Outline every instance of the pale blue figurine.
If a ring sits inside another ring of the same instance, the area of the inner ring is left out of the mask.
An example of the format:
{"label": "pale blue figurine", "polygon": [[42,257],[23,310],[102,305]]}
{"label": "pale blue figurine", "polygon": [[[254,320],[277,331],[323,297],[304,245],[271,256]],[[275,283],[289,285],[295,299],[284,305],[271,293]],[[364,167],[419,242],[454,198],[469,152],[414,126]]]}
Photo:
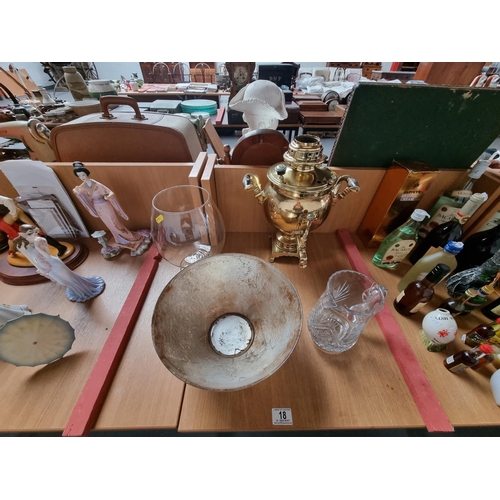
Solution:
{"label": "pale blue figurine", "polygon": [[99,295],[105,289],[105,281],[100,277],[96,276],[84,277],[70,270],[63,261],[50,253],[49,247],[45,239],[38,235],[39,230],[35,226],[24,224],[19,227],[19,235],[14,241],[16,245],[16,249],[26,257],[36,268],[39,274],[60,285],[66,287],[66,295],[69,300],[77,302],[83,302]]}

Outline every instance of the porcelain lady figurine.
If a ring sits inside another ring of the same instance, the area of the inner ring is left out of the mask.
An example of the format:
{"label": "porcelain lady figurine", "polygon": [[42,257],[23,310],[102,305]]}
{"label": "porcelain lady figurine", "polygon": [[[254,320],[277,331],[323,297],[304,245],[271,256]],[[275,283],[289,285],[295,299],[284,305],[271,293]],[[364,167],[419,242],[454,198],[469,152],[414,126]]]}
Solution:
{"label": "porcelain lady figurine", "polygon": [[96,276],[84,277],[70,270],[59,257],[51,255],[46,240],[39,236],[39,230],[35,226],[24,224],[19,227],[19,235],[15,240],[16,247],[36,268],[38,273],[61,286],[66,287],[66,296],[69,300],[77,302],[83,302],[97,296],[104,290],[105,284],[104,280],[100,277]]}
{"label": "porcelain lady figurine", "polygon": [[80,162],[73,162],[73,173],[83,181],[82,184],[74,188],[73,191],[87,211],[93,216],[101,219],[114,237],[114,241],[110,242],[110,246],[117,245],[124,248],[131,249],[131,256],[141,255],[151,244],[151,239],[149,234],[143,234],[128,230],[119,220],[118,215],[128,221],[128,217],[122,209],[117,200],[114,193],[107,187],[97,181],[90,178],[90,171]]}
{"label": "porcelain lady figurine", "polygon": [[247,123],[248,128],[242,130],[243,135],[251,131],[259,129],[271,129],[276,130],[279,124],[279,120],[287,118],[288,114],[285,107],[285,99],[283,91],[273,82],[266,80],[257,80],[242,88],[233,98],[229,103],[229,107],[234,110],[243,112],[243,120]]}
{"label": "porcelain lady figurine", "polygon": [[27,305],[12,305],[4,304],[0,303],[0,328],[8,321],[15,319],[21,316],[32,314]]}
{"label": "porcelain lady figurine", "polygon": [[[6,233],[8,238],[9,254],[16,255],[15,245],[13,241],[18,235],[19,224],[16,222],[19,220],[27,224],[33,225],[32,220],[18,207],[13,199],[4,196],[0,196],[0,204],[5,206],[9,211],[7,214],[0,218],[0,229]],[[57,249],[59,257],[63,256],[68,257],[67,253],[68,247],[58,242],[51,237],[45,234],[40,229],[40,235],[52,246]]]}

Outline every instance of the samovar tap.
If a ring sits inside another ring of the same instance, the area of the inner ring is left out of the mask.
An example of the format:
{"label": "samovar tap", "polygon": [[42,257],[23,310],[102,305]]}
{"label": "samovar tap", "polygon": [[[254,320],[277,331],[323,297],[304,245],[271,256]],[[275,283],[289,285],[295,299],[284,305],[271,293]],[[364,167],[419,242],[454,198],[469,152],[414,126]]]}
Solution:
{"label": "samovar tap", "polygon": [[256,194],[255,196],[259,203],[259,204],[263,204],[265,200],[265,195],[261,187],[260,181],[257,175],[248,173],[243,177],[243,186],[245,190],[253,190]]}

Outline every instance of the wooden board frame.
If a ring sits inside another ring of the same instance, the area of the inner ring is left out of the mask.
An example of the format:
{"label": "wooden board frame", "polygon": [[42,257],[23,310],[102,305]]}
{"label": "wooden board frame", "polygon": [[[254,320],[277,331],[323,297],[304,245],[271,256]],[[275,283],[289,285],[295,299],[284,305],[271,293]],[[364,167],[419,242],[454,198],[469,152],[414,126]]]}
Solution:
{"label": "wooden board frame", "polygon": [[[206,168],[202,177],[202,182],[211,186],[214,198],[219,200],[218,206],[220,210],[228,232],[270,232],[275,230],[266,219],[263,207],[256,201],[254,191],[244,191],[242,181],[246,173],[256,174],[259,178],[263,189],[267,183],[267,166],[223,165],[216,164],[211,168]],[[325,221],[315,232],[330,233],[342,228],[354,232],[359,226],[386,172],[386,169],[344,168],[333,167],[334,172],[339,176],[350,175],[357,180],[361,188],[360,193],[351,193],[334,205]],[[431,208],[443,190],[451,186],[465,172],[458,170],[441,171],[422,199],[418,207],[427,210]],[[489,191],[497,189],[490,185]]]}
{"label": "wooden board frame", "polygon": [[389,168],[393,160],[409,160],[427,163],[437,169],[468,169],[472,164],[492,143],[500,134],[500,89],[436,85],[417,85],[365,82],[356,86],[329,159],[329,166],[344,167]]}
{"label": "wooden board frame", "polygon": [[[85,167],[90,171],[90,177],[100,182],[113,190],[122,208],[128,216],[127,227],[132,230],[146,229],[150,227],[151,209],[151,203],[154,196],[163,189],[177,185],[190,183],[189,175],[200,176],[204,165],[207,160],[207,153],[203,152],[198,155],[196,162],[177,163],[85,163]],[[73,188],[81,183],[78,178],[74,176],[72,163],[68,162],[46,163],[55,172],[77,208],[85,224],[90,232],[104,229],[102,222],[86,211],[72,191]]]}

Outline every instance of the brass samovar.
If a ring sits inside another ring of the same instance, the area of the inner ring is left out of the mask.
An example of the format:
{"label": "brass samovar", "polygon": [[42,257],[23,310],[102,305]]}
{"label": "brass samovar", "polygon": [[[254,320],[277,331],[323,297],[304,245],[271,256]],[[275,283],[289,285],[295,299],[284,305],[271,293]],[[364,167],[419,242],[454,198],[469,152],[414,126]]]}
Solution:
{"label": "brass samovar", "polygon": [[243,179],[244,190],[253,190],[259,203],[264,205],[266,218],[277,229],[272,242],[272,254],[268,261],[273,262],[275,258],[283,256],[299,257],[299,265],[302,269],[307,266],[306,242],[309,232],[320,226],[324,221],[335,203],[352,191],[358,192],[360,188],[356,180],[348,175],[339,176],[325,164],[326,160],[320,139],[313,135],[303,134],[295,137],[283,157],[284,161],[271,166],[267,172],[268,185],[262,190],[258,175],[247,173]]}

